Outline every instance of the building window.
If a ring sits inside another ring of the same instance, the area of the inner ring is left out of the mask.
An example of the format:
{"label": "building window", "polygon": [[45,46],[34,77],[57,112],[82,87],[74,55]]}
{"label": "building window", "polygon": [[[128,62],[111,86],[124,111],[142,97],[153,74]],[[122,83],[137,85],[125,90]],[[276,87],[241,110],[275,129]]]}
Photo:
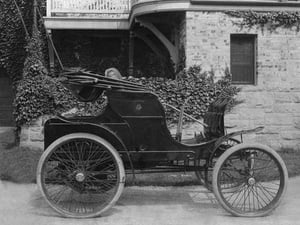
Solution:
{"label": "building window", "polygon": [[232,82],[235,84],[256,84],[256,75],[255,77],[256,71],[256,35],[240,34],[231,34],[230,42],[231,44],[231,64]]}

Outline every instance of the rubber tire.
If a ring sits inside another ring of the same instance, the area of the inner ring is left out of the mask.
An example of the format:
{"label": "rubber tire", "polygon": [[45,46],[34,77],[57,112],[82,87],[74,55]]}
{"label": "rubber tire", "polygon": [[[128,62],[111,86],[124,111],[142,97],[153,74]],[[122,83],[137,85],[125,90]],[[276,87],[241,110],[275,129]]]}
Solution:
{"label": "rubber tire", "polygon": [[[61,215],[65,217],[74,218],[90,218],[99,216],[108,210],[113,207],[120,197],[123,191],[125,182],[125,172],[123,163],[116,149],[109,143],[104,139],[98,136],[92,134],[84,133],[74,133],[67,135],[63,136],[56,140],[45,150],[40,159],[38,164],[37,171],[37,183],[40,190],[43,196],[49,205],[57,212]],[[84,138],[92,140],[99,143],[109,150],[115,159],[119,174],[119,181],[117,191],[114,196],[108,204],[101,210],[97,212],[85,215],[77,215],[73,213],[69,213],[58,208],[52,202],[48,200],[47,195],[45,194],[42,182],[42,170],[46,159],[47,159],[48,155],[52,153],[52,151],[56,149],[56,147],[62,143],[76,138],[80,138],[80,139]]]}
{"label": "rubber tire", "polygon": [[[221,155],[217,162],[213,171],[213,191],[215,196],[223,208],[230,213],[235,216],[244,217],[260,217],[268,215],[271,212],[279,205],[282,199],[286,192],[288,180],[288,172],[284,162],[277,152],[271,148],[267,146],[260,144],[240,144],[235,146],[234,146],[226,151],[225,152],[225,153]],[[282,170],[284,179],[283,182],[283,188],[281,194],[278,199],[273,206],[273,207],[267,210],[259,212],[244,213],[240,213],[234,210],[227,205],[223,200],[219,192],[218,185],[218,175],[221,167],[227,158],[229,157],[236,152],[243,149],[248,149],[250,148],[255,148],[264,150],[266,152],[270,153],[278,162]]]}

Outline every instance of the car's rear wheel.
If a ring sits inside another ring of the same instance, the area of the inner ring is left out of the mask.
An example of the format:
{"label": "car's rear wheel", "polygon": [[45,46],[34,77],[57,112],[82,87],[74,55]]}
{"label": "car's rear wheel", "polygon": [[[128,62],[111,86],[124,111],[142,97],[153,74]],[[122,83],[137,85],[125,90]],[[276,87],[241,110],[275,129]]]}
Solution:
{"label": "car's rear wheel", "polygon": [[95,217],[100,215],[112,207],[119,198],[124,187],[125,179],[125,173],[122,161],[117,151],[112,145],[102,138],[95,135],[84,133],[74,133],[62,137],[53,142],[46,150],[43,154],[39,162],[37,172],[37,183],[43,195],[52,208],[65,217],[82,218]]}

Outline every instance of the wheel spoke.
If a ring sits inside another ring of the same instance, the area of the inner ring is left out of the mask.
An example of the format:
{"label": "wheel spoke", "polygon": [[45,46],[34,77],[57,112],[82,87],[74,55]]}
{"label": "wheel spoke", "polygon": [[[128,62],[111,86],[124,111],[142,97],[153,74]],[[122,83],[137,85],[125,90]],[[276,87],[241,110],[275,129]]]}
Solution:
{"label": "wheel spoke", "polygon": [[[97,161],[96,163],[91,165],[86,168],[89,170],[97,168],[95,167],[102,165],[100,164],[105,164],[109,162],[111,162],[112,158],[111,160],[111,156],[107,156],[106,158],[102,158],[101,160],[97,160]],[[110,165],[109,165],[107,166],[112,166]]]}
{"label": "wheel spoke", "polygon": [[[96,155],[100,153],[101,149],[101,146],[96,146],[96,149],[93,150],[91,147],[91,153],[89,153],[89,154],[86,161],[88,162],[88,161],[93,159]],[[101,154],[104,154],[105,152],[106,151],[102,151]],[[101,155],[100,156],[101,158]]]}
{"label": "wheel spoke", "polygon": [[[265,201],[262,197],[261,198],[258,192],[257,186],[255,184],[255,194],[258,204],[258,209],[260,204],[262,209],[264,207],[269,203],[265,202]],[[260,199],[266,204],[264,205],[262,204],[259,199]]]}
{"label": "wheel spoke", "polygon": [[62,194],[68,189],[70,188],[66,186],[62,186],[64,187],[61,187],[55,190],[51,191],[51,193],[49,193],[49,197],[55,201],[57,203],[61,202],[57,200],[56,201],[57,197],[59,200],[61,196],[62,198]]}
{"label": "wheel spoke", "polygon": [[56,168],[52,168],[49,170],[47,170],[47,174],[51,174],[52,172],[56,172],[56,170],[58,170],[60,174],[67,176],[70,174],[66,172],[68,171],[62,169],[58,167],[54,167]]}
{"label": "wheel spoke", "polygon": [[231,204],[234,205],[234,204],[239,197],[245,190],[245,186],[244,186],[235,199]]}
{"label": "wheel spoke", "polygon": [[[245,191],[246,193],[249,187],[245,186],[247,188],[245,188],[243,193],[244,195],[241,195],[245,197],[244,198],[245,205],[242,206],[245,208],[246,202],[246,200],[249,196],[249,191],[246,197],[245,193],[246,195]],[[237,202],[236,206],[237,208],[239,204],[243,198],[244,197],[241,197],[239,201]]]}
{"label": "wheel spoke", "polygon": [[[69,144],[68,142],[67,144],[62,146],[58,148],[58,151],[61,149],[65,155],[66,156],[67,156],[70,161],[75,165],[76,165],[75,159],[73,154],[72,156],[72,149]],[[68,148],[65,150],[62,148],[64,147]]]}
{"label": "wheel spoke", "polygon": [[[257,183],[258,188],[259,188],[264,192],[262,193],[267,193],[269,197],[274,198],[275,197],[277,193],[268,191],[269,190],[265,190],[267,189],[259,183]],[[271,200],[270,201],[271,203]]]}
{"label": "wheel spoke", "polygon": [[[65,160],[59,157],[55,151],[53,154],[53,156],[55,156],[53,160],[57,159],[59,162],[60,163],[65,166],[66,169],[70,172],[74,169],[76,168],[69,165],[71,164],[66,163]],[[52,158],[48,159],[51,160],[51,159]],[[75,164],[74,165],[75,167]]]}

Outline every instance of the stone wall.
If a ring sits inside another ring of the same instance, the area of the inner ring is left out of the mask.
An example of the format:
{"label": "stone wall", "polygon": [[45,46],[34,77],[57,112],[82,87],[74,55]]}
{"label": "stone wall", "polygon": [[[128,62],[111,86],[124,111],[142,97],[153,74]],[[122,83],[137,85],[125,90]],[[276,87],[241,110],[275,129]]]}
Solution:
{"label": "stone wall", "polygon": [[217,75],[223,73],[225,68],[230,66],[230,34],[239,34],[244,33],[257,35],[257,85],[241,85],[242,90],[238,97],[243,103],[235,107],[234,110],[225,117],[226,124],[231,125],[237,125],[236,130],[265,126],[264,131],[251,135],[247,135],[247,141],[255,141],[266,144],[276,149],[291,148],[300,150],[300,34],[295,27],[291,28],[278,28],[273,31],[267,28],[261,29],[259,26],[251,29],[242,29],[238,26],[232,23],[239,19],[228,16],[221,12],[198,12],[189,11],[186,16],[186,65],[191,66],[196,64],[201,65],[203,69],[208,70],[213,69]]}
{"label": "stone wall", "polygon": [[38,148],[43,149],[44,147],[44,134],[43,130],[44,124],[49,117],[50,116],[43,116],[38,119],[30,124],[31,125],[26,125],[22,126],[20,134],[20,146],[26,146]]}

